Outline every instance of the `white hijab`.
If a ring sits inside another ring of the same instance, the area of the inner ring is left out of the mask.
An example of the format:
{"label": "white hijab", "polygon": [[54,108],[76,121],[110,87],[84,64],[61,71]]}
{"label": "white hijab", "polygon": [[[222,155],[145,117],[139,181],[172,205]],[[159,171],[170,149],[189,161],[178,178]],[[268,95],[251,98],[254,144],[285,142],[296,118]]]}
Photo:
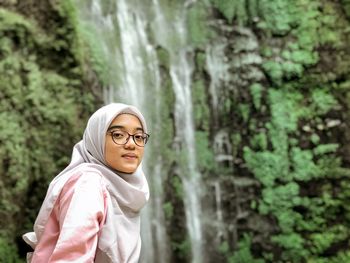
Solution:
{"label": "white hijab", "polygon": [[106,165],[104,154],[106,132],[112,121],[120,114],[131,114],[136,116],[140,121],[144,131],[147,133],[147,128],[145,120],[140,111],[134,106],[118,103],[112,103],[97,110],[90,118],[87,124],[82,140],[74,146],[71,162],[61,173],[56,176],[50,184],[46,196],[34,225],[34,231],[23,235],[23,239],[34,248],[40,239],[52,210],[59,195],[65,184],[75,172],[83,170],[89,170],[94,169],[101,173],[104,179],[109,195],[107,201],[108,208],[107,209],[106,221],[100,233],[95,262],[137,262],[140,254],[141,245],[140,234],[140,217],[139,212],[146,203],[149,197],[149,189],[141,164],[133,174],[124,174],[116,171]]}

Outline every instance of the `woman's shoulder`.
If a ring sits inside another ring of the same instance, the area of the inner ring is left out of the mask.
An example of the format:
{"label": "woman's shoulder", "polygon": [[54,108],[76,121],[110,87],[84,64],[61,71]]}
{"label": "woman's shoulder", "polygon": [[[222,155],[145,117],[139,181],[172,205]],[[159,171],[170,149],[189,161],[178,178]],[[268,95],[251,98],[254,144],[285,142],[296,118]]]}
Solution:
{"label": "woman's shoulder", "polygon": [[85,185],[85,187],[91,186],[92,187],[100,187],[105,188],[103,181],[103,177],[102,172],[93,166],[86,164],[82,164],[77,167],[77,168],[67,181],[65,184],[64,188],[68,188]]}
{"label": "woman's shoulder", "polygon": [[89,163],[81,163],[83,164],[79,164],[76,168],[74,174],[84,175],[88,174],[89,176],[102,177],[102,172],[99,168],[98,170],[98,165],[93,164]]}

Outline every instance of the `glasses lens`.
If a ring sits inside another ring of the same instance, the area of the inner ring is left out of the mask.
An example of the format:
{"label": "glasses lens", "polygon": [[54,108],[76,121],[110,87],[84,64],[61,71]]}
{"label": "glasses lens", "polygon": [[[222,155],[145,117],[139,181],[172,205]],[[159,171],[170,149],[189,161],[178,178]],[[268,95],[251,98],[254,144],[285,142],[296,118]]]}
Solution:
{"label": "glasses lens", "polygon": [[133,136],[134,140],[137,145],[142,147],[146,144],[147,140],[147,134],[143,133],[138,133],[134,135]]}
{"label": "glasses lens", "polygon": [[115,131],[113,132],[112,133],[112,138],[115,143],[118,144],[122,145],[126,143],[128,139],[128,133],[127,133],[123,131]]}
{"label": "glasses lens", "polygon": [[126,144],[131,136],[131,138],[132,136],[135,143],[135,144],[141,147],[144,147],[148,140],[149,136],[148,134],[144,133],[137,133],[133,135],[128,134],[127,132],[117,130],[119,131],[114,131],[111,133],[113,141],[117,144],[122,145]]}

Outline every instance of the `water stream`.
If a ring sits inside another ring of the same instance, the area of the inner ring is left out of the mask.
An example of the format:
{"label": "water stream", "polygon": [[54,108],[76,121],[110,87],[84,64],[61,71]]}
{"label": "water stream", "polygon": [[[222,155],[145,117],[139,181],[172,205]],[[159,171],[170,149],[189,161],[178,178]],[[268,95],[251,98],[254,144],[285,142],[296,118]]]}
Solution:
{"label": "water stream", "polygon": [[[192,103],[191,90],[191,79],[193,68],[191,64],[193,60],[192,51],[187,44],[185,25],[184,7],[178,11],[178,15],[175,15],[172,20],[165,18],[161,10],[158,0],[153,0],[155,5],[156,17],[156,22],[155,27],[157,31],[163,33],[158,35],[159,41],[170,52],[170,75],[172,80],[175,97],[175,118],[176,134],[174,139],[178,144],[178,154],[185,154],[187,158],[186,166],[181,177],[185,194],[184,199],[187,227],[190,237],[192,252],[192,263],[198,263],[203,262],[203,254],[202,243],[203,241],[201,219],[201,204],[200,200],[201,194],[200,190],[201,186],[200,175],[197,169],[196,158]],[[172,28],[171,37],[166,33]],[[176,35],[176,40],[173,39]]]}
{"label": "water stream", "polygon": [[218,116],[220,109],[219,109],[222,105],[222,101],[219,101],[221,88],[223,86],[221,82],[227,82],[229,74],[228,69],[227,59],[224,53],[224,50],[226,46],[222,40],[222,43],[218,42],[214,44],[207,46],[206,51],[206,67],[209,74],[210,78],[209,92],[211,100],[211,106],[213,118],[213,122],[216,129],[220,126],[219,123]]}
{"label": "water stream", "polygon": [[[146,119],[151,120],[150,129],[154,135],[151,148],[146,150],[152,153],[162,146],[156,135],[161,132],[162,123],[160,102],[161,80],[155,45],[151,43],[150,39],[167,50],[170,55],[169,71],[175,96],[174,114],[175,128],[174,148],[177,155],[186,156],[186,160],[181,169],[181,176],[184,192],[184,201],[187,229],[191,245],[193,263],[203,263],[203,240],[201,220],[201,180],[201,176],[197,170],[195,144],[195,136],[192,112],[191,83],[192,66],[193,58],[191,48],[187,45],[185,23],[185,4],[178,4],[179,10],[174,10],[174,16],[172,21],[164,17],[164,7],[156,0],[149,1],[142,7],[137,8],[133,1],[121,0],[93,0],[89,2],[78,0],[77,4],[79,9],[81,22],[90,34],[94,34],[98,41],[92,45],[101,57],[101,61],[107,61],[107,65],[102,65],[108,81],[104,88],[104,99],[106,103],[115,101],[133,104],[139,107],[146,115]],[[144,164],[151,190],[151,200],[142,214],[142,235],[143,245],[141,261],[145,263],[169,262],[170,246],[165,227],[165,218],[163,209],[164,197],[164,190],[163,158],[161,154],[152,158],[146,153]],[[153,37],[149,36],[152,27]]]}

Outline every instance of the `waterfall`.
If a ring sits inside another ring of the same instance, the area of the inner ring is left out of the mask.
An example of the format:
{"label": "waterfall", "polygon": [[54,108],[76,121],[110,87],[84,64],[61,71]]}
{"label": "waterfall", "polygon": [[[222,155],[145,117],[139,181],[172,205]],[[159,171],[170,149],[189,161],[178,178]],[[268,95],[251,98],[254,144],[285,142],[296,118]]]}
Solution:
{"label": "waterfall", "polygon": [[[156,134],[160,132],[160,107],[159,100],[152,101],[153,110],[146,106],[146,91],[157,97],[160,91],[160,80],[157,57],[154,47],[150,44],[146,32],[147,21],[145,15],[139,12],[132,6],[128,6],[126,0],[118,0],[117,5],[117,15],[121,45],[121,52],[123,64],[123,71],[121,71],[122,84],[118,88],[118,97],[113,99],[123,100],[140,107],[153,122],[151,126],[153,133]],[[168,244],[166,235],[164,213],[163,214],[162,169],[162,161],[159,155],[152,170],[147,166],[148,180],[152,190],[150,203],[143,212],[142,229],[142,235],[143,245],[141,262],[168,262]],[[161,147],[161,142],[157,141],[153,145],[157,148]],[[145,159],[146,167],[148,162],[147,153]],[[149,81],[151,85],[147,85]]]}
{"label": "waterfall", "polygon": [[200,217],[201,219],[200,188],[200,175],[196,168],[196,157],[195,146],[194,125],[192,119],[192,103],[190,90],[191,80],[191,68],[187,59],[187,51],[182,49],[178,57],[172,57],[173,61],[171,71],[171,77],[173,81],[173,86],[176,95],[175,116],[177,135],[176,141],[180,142],[181,146],[183,147],[180,154],[186,154],[187,160],[187,172],[181,176],[184,188],[185,196],[186,221],[191,240],[192,252],[192,262],[197,263],[203,262],[202,257],[202,234]]}
{"label": "waterfall", "polygon": [[213,117],[213,122],[216,128],[220,127],[219,126],[219,119],[218,121],[219,108],[222,102],[219,101],[220,93],[222,86],[222,82],[228,82],[229,74],[228,70],[229,66],[228,67],[227,59],[224,53],[225,45],[223,40],[222,43],[218,42],[212,45],[207,46],[206,51],[206,65],[211,81],[210,80],[209,92],[211,99],[211,105]]}
{"label": "waterfall", "polygon": [[[151,197],[150,202],[142,213],[142,241],[143,239],[141,263],[170,262],[170,242],[167,237],[165,219],[163,208],[164,201],[163,192],[164,184],[163,157],[158,149],[164,147],[156,136],[162,132],[161,107],[161,80],[155,45],[161,46],[169,52],[170,56],[169,72],[175,96],[174,114],[176,131],[174,141],[177,146],[177,154],[187,157],[186,162],[181,169],[182,173],[181,177],[184,193],[184,201],[186,221],[192,252],[192,263],[203,263],[201,209],[200,194],[201,184],[201,177],[197,169],[196,159],[194,126],[192,112],[191,84],[192,66],[193,57],[191,48],[186,44],[185,11],[185,5],[177,3],[179,9],[174,11],[174,22],[164,18],[164,7],[159,4],[157,0],[151,0],[152,4],[146,3],[136,5],[133,1],[121,0],[93,0],[87,1],[77,0],[80,18],[86,32],[94,35],[94,39],[98,38],[98,43],[91,43],[101,57],[103,72],[107,81],[104,88],[104,99],[106,103],[115,101],[133,104],[139,107],[149,121],[151,133],[151,148],[146,147],[144,164],[151,190]],[[158,153],[151,158],[153,152]],[[149,36],[152,29],[153,36]],[[151,44],[150,39],[156,42]]]}
{"label": "waterfall", "polygon": [[[203,263],[203,251],[202,249],[203,237],[202,233],[200,191],[201,187],[200,175],[197,169],[196,159],[194,126],[192,109],[191,86],[192,65],[193,57],[191,54],[191,49],[186,44],[185,12],[184,7],[180,9],[178,13],[169,24],[170,19],[165,19],[161,10],[158,0],[152,0],[155,4],[156,21],[155,30],[161,33],[157,35],[159,41],[170,53],[170,73],[176,100],[175,103],[175,115],[176,137],[174,140],[179,144],[180,154],[185,154],[187,158],[187,166],[184,173],[181,177],[185,193],[184,200],[186,216],[186,221],[191,243],[192,255],[192,263]],[[169,29],[173,31],[169,35]],[[176,35],[176,40],[173,39]]]}
{"label": "waterfall", "polygon": [[[160,133],[160,105],[158,100],[152,101],[152,108],[146,107],[147,102],[146,90],[156,98],[160,91],[160,80],[157,57],[153,46],[149,43],[146,32],[147,21],[144,15],[128,4],[126,0],[111,1],[93,0],[90,4],[84,1],[78,2],[78,7],[83,26],[89,28],[88,32],[96,35],[102,48],[101,59],[108,64],[104,67],[107,72],[109,81],[104,88],[104,101],[108,103],[114,101],[137,105],[146,116],[146,120],[152,120],[149,124],[150,131],[155,134]],[[149,167],[149,150],[146,146],[144,165],[151,190],[151,198],[149,203],[142,212],[142,251],[141,262],[168,262],[169,251],[165,228],[163,209],[162,174],[162,160],[159,156],[154,167]],[[160,147],[160,143],[155,137],[154,148]],[[103,10],[103,4],[108,7]]]}
{"label": "waterfall", "polygon": [[215,181],[214,184],[215,197],[216,215],[216,225],[215,223],[217,230],[216,243],[219,244],[221,244],[220,243],[225,235],[226,235],[224,231],[225,231],[225,226],[223,218],[222,203],[222,199],[221,201],[222,196],[222,192],[220,184],[218,181]]}

